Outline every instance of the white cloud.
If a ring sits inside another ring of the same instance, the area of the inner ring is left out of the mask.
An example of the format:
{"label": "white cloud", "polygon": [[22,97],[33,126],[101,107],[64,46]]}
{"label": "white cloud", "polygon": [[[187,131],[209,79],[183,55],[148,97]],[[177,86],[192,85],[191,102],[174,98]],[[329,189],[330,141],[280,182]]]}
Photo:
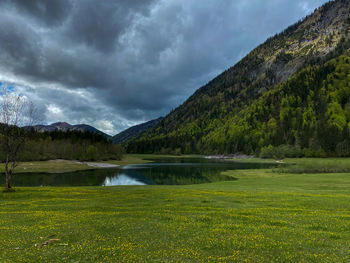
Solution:
{"label": "white cloud", "polygon": [[47,105],[46,119],[56,120],[60,120],[60,119],[64,118],[64,116],[63,112],[57,105],[53,104],[48,104],[50,105]]}
{"label": "white cloud", "polygon": [[115,130],[114,126],[112,122],[108,120],[99,120],[94,123],[94,127],[105,132],[106,133],[110,135],[114,135],[115,134]]}

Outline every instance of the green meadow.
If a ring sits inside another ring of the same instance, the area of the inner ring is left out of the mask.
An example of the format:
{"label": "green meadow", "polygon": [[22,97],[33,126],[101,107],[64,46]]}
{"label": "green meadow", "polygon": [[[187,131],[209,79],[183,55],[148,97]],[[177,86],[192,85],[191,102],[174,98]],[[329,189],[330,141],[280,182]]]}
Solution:
{"label": "green meadow", "polygon": [[318,262],[350,262],[350,173],[330,172],[326,169],[317,173],[306,173],[309,166],[320,168],[324,163],[332,168],[334,164],[339,162],[346,168],[350,164],[350,159],[324,159],[320,160],[294,159],[287,159],[288,166],[271,169],[225,171],[226,175],[239,179],[234,181],[182,186],[130,186],[108,187],[72,187],[18,188],[12,193],[0,193],[0,262]]}

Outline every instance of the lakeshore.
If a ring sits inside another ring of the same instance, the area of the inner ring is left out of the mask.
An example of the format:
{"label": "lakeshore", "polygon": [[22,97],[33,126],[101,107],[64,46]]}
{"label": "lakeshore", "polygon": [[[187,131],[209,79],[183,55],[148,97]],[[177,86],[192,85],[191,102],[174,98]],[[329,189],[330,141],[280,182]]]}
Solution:
{"label": "lakeshore", "polygon": [[[350,244],[350,235],[346,230],[350,228],[350,174],[345,172],[325,172],[335,168],[346,170],[350,162],[348,158],[334,159],[287,159],[286,162],[298,162],[297,167],[284,168],[225,171],[224,175],[235,177],[237,181],[224,181],[206,184],[179,186],[129,186],[107,187],[18,187],[14,193],[0,193],[0,228],[2,232],[0,243],[0,261],[5,262],[40,261],[51,262],[142,262],[146,260],[150,262],[270,262],[274,260],[280,262],[348,262],[350,258],[348,251]],[[310,173],[310,164],[314,164],[314,169],[323,167],[324,172]]]}

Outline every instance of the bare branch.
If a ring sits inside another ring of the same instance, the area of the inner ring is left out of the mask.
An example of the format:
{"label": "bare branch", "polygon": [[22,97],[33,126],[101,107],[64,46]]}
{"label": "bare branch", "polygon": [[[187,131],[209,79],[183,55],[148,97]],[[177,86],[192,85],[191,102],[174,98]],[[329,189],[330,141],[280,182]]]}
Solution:
{"label": "bare branch", "polygon": [[7,188],[11,188],[11,179],[13,171],[18,164],[17,159],[18,153],[28,137],[28,132],[24,129],[20,127],[27,125],[33,125],[37,121],[39,121],[39,115],[33,103],[31,102],[24,96],[17,94],[12,90],[5,87],[1,87],[0,92],[0,111],[1,133],[3,138],[2,141],[3,150],[6,155],[5,171],[6,173],[6,182]]}

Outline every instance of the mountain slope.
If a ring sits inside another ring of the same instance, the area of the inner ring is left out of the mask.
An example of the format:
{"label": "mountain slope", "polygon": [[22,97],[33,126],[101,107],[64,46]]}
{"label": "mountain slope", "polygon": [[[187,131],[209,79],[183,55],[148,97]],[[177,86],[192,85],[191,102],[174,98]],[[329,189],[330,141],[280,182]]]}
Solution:
{"label": "mountain slope", "polygon": [[159,117],[161,118],[156,119],[131,127],[112,137],[112,140],[114,144],[118,144],[123,143],[147,131],[157,125],[163,118],[164,117]]}
{"label": "mountain slope", "polygon": [[[267,92],[289,79],[298,72],[310,65],[320,65],[332,58],[344,53],[349,41],[350,1],[338,0],[326,4],[318,9],[311,15],[282,32],[255,49],[248,55],[233,67],[229,69],[198,90],[182,105],[173,111],[154,128],[128,145],[128,150],[132,152],[151,152],[179,149],[183,152],[227,152],[240,151],[242,147],[231,146],[224,150],[218,148],[212,144],[208,144],[212,135],[225,136],[225,133],[216,133],[229,121],[241,112]],[[243,148],[243,151],[249,152],[251,151]],[[227,144],[234,144],[228,140]],[[289,143],[285,141],[279,143]]]}
{"label": "mountain slope", "polygon": [[64,122],[56,122],[58,123],[53,123],[49,125],[38,125],[31,127],[25,127],[28,128],[33,128],[37,131],[42,132],[52,132],[56,130],[61,131],[80,131],[82,132],[87,131],[103,135],[107,138],[110,138],[111,136],[106,134],[103,132],[89,125],[83,124],[72,125],[68,123]]}
{"label": "mountain slope", "polygon": [[207,142],[206,147],[210,149],[215,147],[220,152],[230,152],[243,151],[249,153],[253,153],[267,145],[279,145],[283,144],[297,146],[293,150],[308,149],[303,153],[309,156],[324,156],[329,155],[350,156],[350,50],[345,52],[345,54],[333,59],[322,65],[315,65],[311,67],[307,67],[292,77],[287,81],[267,92],[238,114],[227,120],[225,124],[208,134],[203,140]]}

